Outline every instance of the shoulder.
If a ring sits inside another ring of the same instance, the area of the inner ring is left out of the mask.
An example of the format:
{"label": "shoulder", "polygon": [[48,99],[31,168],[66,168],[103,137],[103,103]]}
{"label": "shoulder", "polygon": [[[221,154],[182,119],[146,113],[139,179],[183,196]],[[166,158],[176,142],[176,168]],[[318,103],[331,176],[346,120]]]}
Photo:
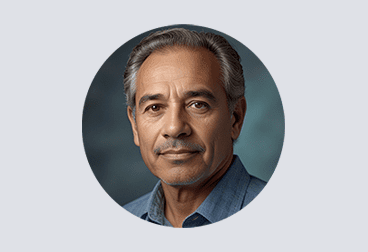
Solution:
{"label": "shoulder", "polygon": [[248,188],[248,192],[253,192],[258,194],[259,192],[263,190],[263,189],[267,183],[264,181],[256,177],[252,176],[250,176],[250,180]]}
{"label": "shoulder", "polygon": [[254,196],[254,197],[258,195],[263,189],[267,183],[264,181],[254,176],[250,175],[238,156],[236,155],[235,154],[235,159],[232,165],[235,169],[233,170],[236,171],[236,172],[234,176],[236,178],[242,177],[244,179],[240,180],[245,183],[245,187],[244,187],[246,194],[249,197]]}
{"label": "shoulder", "polygon": [[148,202],[149,199],[151,195],[151,192],[150,192],[131,202],[123,206],[123,208],[130,212],[138,217],[140,217],[147,212]]}
{"label": "shoulder", "polygon": [[256,177],[250,175],[250,179],[249,182],[242,207],[244,207],[252,201],[263,189],[266,185],[267,183],[264,181]]}

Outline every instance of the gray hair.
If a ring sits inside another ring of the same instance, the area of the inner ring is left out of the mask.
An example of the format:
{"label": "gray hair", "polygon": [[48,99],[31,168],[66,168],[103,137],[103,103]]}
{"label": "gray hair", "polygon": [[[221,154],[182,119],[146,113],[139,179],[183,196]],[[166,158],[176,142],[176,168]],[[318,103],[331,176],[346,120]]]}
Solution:
{"label": "gray hair", "polygon": [[220,63],[221,71],[221,80],[226,93],[229,110],[233,113],[237,100],[244,95],[245,88],[242,65],[240,63],[241,60],[238,54],[224,37],[212,33],[191,31],[183,28],[174,28],[166,30],[157,31],[144,38],[133,50],[128,61],[124,75],[124,88],[126,96],[127,105],[134,109],[135,109],[136,80],[137,74],[141,66],[148,56],[156,50],[161,50],[167,47],[184,45],[185,46],[196,48],[202,47],[207,49],[214,54]]}

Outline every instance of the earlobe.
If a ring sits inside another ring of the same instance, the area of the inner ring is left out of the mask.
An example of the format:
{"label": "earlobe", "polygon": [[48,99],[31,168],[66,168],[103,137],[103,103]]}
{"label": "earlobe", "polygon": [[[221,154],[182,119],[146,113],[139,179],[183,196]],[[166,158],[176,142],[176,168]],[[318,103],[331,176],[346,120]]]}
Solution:
{"label": "earlobe", "polygon": [[234,112],[233,112],[231,120],[232,125],[231,136],[233,141],[234,141],[239,137],[242,127],[245,116],[246,111],[247,107],[245,98],[244,96],[240,98],[239,99],[235,106]]}
{"label": "earlobe", "polygon": [[129,120],[131,124],[133,134],[134,138],[134,142],[136,146],[140,146],[139,141],[138,132],[136,122],[134,115],[134,113],[133,109],[129,106],[127,108],[127,113]]}

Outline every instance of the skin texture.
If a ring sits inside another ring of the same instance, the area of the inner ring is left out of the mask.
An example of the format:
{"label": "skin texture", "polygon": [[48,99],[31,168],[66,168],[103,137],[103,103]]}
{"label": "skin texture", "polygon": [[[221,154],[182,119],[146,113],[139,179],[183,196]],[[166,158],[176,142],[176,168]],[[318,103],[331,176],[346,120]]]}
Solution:
{"label": "skin texture", "polygon": [[135,144],[140,147],[142,157],[149,170],[161,180],[165,196],[165,216],[174,227],[181,227],[185,218],[194,211],[205,199],[228,169],[231,164],[233,156],[233,141],[239,136],[246,109],[246,103],[244,97],[239,100],[233,114],[229,113],[225,92],[220,80],[221,73],[220,66],[215,56],[205,48],[193,49],[194,48],[176,46],[160,51],[155,51],[143,63],[138,73],[136,82],[137,86],[135,120],[132,108],[128,107],[128,116],[132,126]]}

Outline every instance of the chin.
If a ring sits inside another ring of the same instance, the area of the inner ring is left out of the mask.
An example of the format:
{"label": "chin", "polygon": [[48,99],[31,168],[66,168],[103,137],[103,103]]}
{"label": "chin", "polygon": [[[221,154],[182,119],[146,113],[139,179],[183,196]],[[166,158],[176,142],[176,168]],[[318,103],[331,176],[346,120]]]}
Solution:
{"label": "chin", "polygon": [[191,185],[199,181],[201,177],[202,176],[195,176],[197,177],[186,178],[188,179],[180,178],[159,178],[166,184],[172,186],[184,186]]}

